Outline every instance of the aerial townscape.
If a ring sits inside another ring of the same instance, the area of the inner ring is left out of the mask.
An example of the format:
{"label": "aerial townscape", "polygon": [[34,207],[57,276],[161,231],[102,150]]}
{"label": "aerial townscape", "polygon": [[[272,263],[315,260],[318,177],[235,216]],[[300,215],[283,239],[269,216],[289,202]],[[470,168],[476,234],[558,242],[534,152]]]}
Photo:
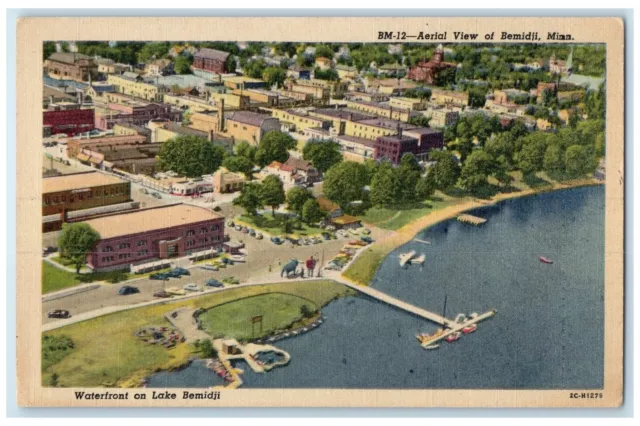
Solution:
{"label": "aerial townscape", "polygon": [[[50,41],[43,45],[42,288],[42,385],[54,387],[328,388],[596,388],[602,385],[602,323],[605,151],[605,46],[593,44],[487,44],[240,42],[146,42]],[[562,350],[548,350],[562,341]]]}

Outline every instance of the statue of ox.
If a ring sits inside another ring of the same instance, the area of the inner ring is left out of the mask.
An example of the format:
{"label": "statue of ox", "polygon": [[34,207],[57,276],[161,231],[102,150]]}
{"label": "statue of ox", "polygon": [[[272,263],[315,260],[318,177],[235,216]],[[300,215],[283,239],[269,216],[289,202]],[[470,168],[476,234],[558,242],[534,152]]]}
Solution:
{"label": "statue of ox", "polygon": [[298,266],[299,262],[296,258],[292,258],[289,262],[285,264],[281,271],[281,277],[282,277],[286,274],[287,278],[289,278],[291,273],[295,274],[297,266]]}

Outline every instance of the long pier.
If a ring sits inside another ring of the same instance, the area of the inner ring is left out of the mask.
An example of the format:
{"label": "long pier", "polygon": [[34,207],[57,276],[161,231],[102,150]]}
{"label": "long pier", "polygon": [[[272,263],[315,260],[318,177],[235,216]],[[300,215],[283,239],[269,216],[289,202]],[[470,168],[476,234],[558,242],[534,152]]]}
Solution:
{"label": "long pier", "polygon": [[477,316],[461,323],[457,323],[441,315],[437,314],[395,298],[385,293],[368,286],[363,286],[354,284],[345,280],[340,280],[343,284],[357,291],[389,305],[405,311],[435,323],[447,328],[447,330],[422,345],[424,347],[435,343],[460,330],[465,327],[478,323],[495,315],[497,311],[494,309]]}
{"label": "long pier", "polygon": [[362,286],[351,283],[350,282],[342,281],[343,284],[359,292],[385,303],[440,325],[450,328],[459,326],[453,321],[440,315],[415,306],[401,300],[395,298],[385,293],[368,286]]}

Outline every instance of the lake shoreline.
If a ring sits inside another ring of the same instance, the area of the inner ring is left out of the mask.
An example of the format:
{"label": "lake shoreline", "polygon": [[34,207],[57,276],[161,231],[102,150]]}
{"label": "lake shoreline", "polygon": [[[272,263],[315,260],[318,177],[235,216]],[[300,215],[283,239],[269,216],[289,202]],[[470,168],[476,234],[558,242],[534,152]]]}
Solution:
{"label": "lake shoreline", "polygon": [[487,200],[476,199],[445,207],[421,217],[400,228],[394,233],[385,238],[375,242],[353,259],[351,263],[341,274],[341,278],[358,285],[369,286],[382,263],[389,253],[412,240],[422,231],[444,221],[452,219],[463,213],[474,209],[498,204],[503,201],[536,195],[551,192],[590,186],[604,185],[604,182],[594,178],[577,180],[563,183],[558,183],[540,188],[532,188],[510,193],[500,193]]}

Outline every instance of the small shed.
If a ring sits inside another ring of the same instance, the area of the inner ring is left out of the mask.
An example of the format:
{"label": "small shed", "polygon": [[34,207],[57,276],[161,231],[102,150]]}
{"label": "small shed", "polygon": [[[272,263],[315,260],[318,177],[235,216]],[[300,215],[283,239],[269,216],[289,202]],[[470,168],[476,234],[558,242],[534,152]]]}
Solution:
{"label": "small shed", "polygon": [[246,244],[239,242],[233,241],[229,241],[224,243],[223,244],[223,249],[226,253],[233,254],[240,254],[240,250],[244,248]]}
{"label": "small shed", "polygon": [[241,353],[240,346],[237,340],[233,339],[225,339],[222,343],[222,352],[228,355],[233,355]]}

